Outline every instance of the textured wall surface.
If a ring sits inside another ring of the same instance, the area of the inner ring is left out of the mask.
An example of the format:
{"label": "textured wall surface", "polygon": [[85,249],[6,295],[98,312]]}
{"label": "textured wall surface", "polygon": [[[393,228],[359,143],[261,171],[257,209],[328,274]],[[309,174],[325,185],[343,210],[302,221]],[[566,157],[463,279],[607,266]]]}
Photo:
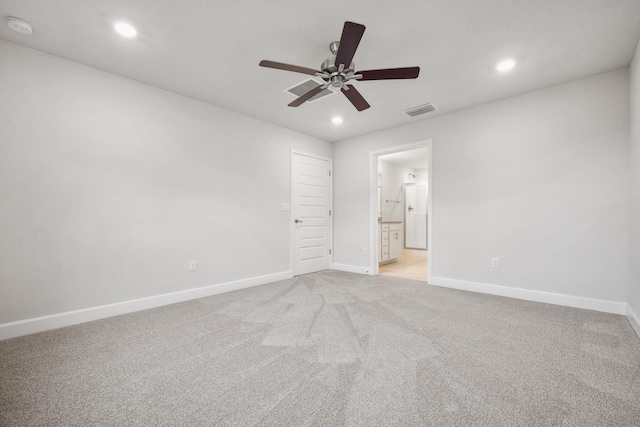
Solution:
{"label": "textured wall surface", "polygon": [[[433,141],[433,255],[432,274],[439,277],[614,301],[625,302],[628,294],[629,178],[628,154],[629,144],[629,70],[622,69],[441,116],[339,142],[334,144],[335,202],[335,263],[367,267],[370,259],[362,254],[362,248],[369,245],[371,225],[369,213],[369,155],[373,151],[429,139]],[[490,259],[500,257],[500,269],[492,269]]]}
{"label": "textured wall surface", "polygon": [[630,91],[631,95],[630,110],[630,122],[631,126],[630,139],[630,164],[631,170],[630,217],[630,270],[629,303],[636,316],[640,316],[640,44],[639,42],[633,62],[630,68]]}
{"label": "textured wall surface", "polygon": [[[0,269],[0,323],[63,312],[290,270],[290,231],[289,212],[280,212],[281,203],[290,201],[290,149],[331,157],[331,144],[315,138],[7,42],[0,42]],[[186,267],[190,259],[198,261],[198,271],[190,273]]]}

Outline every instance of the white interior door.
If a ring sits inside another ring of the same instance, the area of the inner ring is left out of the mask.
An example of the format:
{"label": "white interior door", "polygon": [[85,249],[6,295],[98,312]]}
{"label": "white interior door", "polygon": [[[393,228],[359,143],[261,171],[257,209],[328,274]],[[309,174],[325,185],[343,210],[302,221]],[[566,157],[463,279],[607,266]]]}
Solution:
{"label": "white interior door", "polygon": [[300,275],[330,268],[332,243],[331,234],[332,184],[331,172],[332,161],[292,152],[292,219],[294,223],[294,275]]}

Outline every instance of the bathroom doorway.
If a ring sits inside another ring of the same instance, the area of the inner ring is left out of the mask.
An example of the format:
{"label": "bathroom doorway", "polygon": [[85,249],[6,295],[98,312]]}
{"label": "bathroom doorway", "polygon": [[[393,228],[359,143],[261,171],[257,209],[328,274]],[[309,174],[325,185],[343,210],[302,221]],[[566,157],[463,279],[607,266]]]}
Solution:
{"label": "bathroom doorway", "polygon": [[379,274],[425,281],[430,281],[432,267],[431,262],[431,197],[432,177],[431,141],[424,142],[391,148],[383,151],[371,153],[372,167],[372,215],[374,222],[372,256],[373,271]]}

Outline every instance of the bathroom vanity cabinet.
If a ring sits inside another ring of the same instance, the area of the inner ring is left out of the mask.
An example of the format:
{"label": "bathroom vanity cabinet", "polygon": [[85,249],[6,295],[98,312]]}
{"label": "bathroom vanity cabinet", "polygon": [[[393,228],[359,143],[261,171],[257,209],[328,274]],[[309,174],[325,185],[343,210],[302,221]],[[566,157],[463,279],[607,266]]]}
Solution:
{"label": "bathroom vanity cabinet", "polygon": [[380,247],[379,248],[379,263],[383,264],[391,262],[395,262],[402,253],[403,244],[402,233],[402,222],[381,222],[379,226],[378,234]]}

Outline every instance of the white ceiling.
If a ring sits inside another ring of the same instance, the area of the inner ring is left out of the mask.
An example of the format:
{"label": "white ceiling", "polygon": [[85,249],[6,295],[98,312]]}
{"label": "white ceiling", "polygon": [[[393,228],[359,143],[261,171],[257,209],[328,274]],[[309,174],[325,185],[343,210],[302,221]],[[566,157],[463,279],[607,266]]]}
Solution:
{"label": "white ceiling", "polygon": [[419,148],[401,151],[387,154],[379,156],[378,158],[387,161],[412,169],[424,169],[428,168],[428,150],[426,146]]}
{"label": "white ceiling", "polygon": [[[1,38],[315,136],[331,142],[465,108],[567,81],[628,66],[640,35],[640,1],[636,0],[395,0],[308,1],[294,0],[249,1],[239,0],[0,0],[0,16],[17,16],[35,25],[36,32],[29,37],[11,31],[4,23],[0,27]],[[339,39],[345,20],[364,24],[367,28],[354,60],[358,70],[412,66],[422,67],[418,80],[372,81],[354,83],[372,108],[358,113],[341,93],[294,109],[286,105],[295,98],[283,91],[304,79],[306,75],[258,67],[262,58],[316,69],[330,54],[328,43]],[[140,36],[128,41],[111,30],[115,20],[127,20],[136,26]],[[401,111],[431,101],[439,110],[413,119],[405,116]],[[505,75],[494,70],[495,63],[506,56],[518,60],[517,68]],[[339,114],[345,121],[337,127],[329,120]]]}

